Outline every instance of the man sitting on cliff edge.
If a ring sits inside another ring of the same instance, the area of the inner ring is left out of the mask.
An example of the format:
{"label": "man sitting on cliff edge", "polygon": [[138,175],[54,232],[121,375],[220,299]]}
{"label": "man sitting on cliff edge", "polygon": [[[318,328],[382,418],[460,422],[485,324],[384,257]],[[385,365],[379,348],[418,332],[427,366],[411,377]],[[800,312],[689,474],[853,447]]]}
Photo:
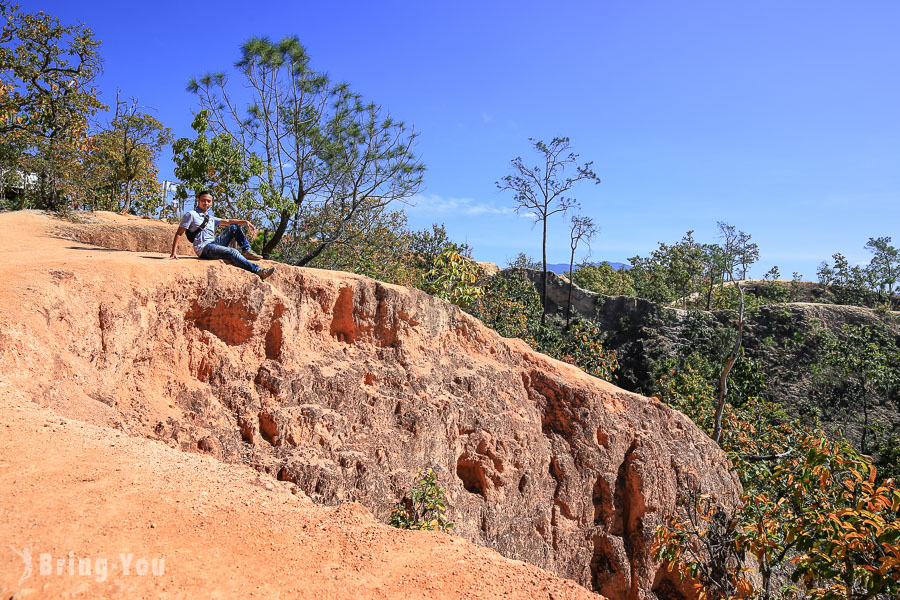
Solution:
{"label": "man sitting on cliff edge", "polygon": [[[189,231],[188,239],[193,243],[194,250],[199,258],[211,260],[220,259],[256,274],[264,280],[274,273],[276,267],[261,268],[247,259],[258,260],[263,258],[254,253],[240,226],[247,225],[251,233],[255,233],[255,228],[250,221],[238,219],[220,219],[207,213],[213,201],[212,193],[204,189],[196,194],[195,210],[184,213],[174,237],[171,254],[167,259],[178,259],[177,247],[180,236]],[[217,238],[214,231],[220,225],[227,227]],[[228,246],[233,240],[241,247],[242,252]]]}

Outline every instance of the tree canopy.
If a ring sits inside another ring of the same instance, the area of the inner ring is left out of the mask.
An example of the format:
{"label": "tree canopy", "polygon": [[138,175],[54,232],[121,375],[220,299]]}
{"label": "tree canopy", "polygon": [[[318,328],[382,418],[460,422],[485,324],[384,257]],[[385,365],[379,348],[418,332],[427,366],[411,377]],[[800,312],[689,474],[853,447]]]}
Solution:
{"label": "tree canopy", "polygon": [[[241,79],[233,84],[225,73],[211,73],[191,81],[187,89],[197,95],[202,108],[208,111],[210,131],[217,136],[224,134],[249,164],[257,155],[262,164],[252,208],[263,213],[274,225],[274,232],[262,252],[271,252],[289,229],[295,249],[290,251],[294,264],[306,265],[332,244],[349,242],[361,221],[395,201],[408,200],[420,189],[424,167],[414,153],[415,131],[373,102],[367,102],[344,83],[332,84],[325,74],[312,70],[307,52],[296,37],[287,37],[276,43],[265,37],[255,37],[243,45],[236,67]],[[236,100],[249,92],[248,102]]]}
{"label": "tree canopy", "polygon": [[[100,43],[85,25],[62,25],[58,19],[41,11],[31,14],[21,12],[17,3],[3,2],[0,7],[3,22],[0,34],[0,157],[7,171],[19,172],[24,179],[30,173],[37,174],[39,183],[34,206],[55,209],[66,196],[74,194],[81,186],[76,176],[82,172],[78,166],[89,146],[89,119],[99,110],[105,108],[98,98],[95,82],[102,69],[102,62],[98,52]],[[23,196],[20,208],[24,207],[27,199]]]}

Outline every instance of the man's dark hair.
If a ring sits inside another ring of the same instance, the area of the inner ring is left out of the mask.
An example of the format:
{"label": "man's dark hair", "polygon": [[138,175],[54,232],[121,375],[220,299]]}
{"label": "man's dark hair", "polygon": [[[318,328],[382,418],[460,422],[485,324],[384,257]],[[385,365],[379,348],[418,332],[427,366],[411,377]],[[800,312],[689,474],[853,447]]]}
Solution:
{"label": "man's dark hair", "polygon": [[208,195],[214,198],[214,196],[212,192],[204,189],[197,192],[195,197],[198,199],[202,196],[204,195]]}

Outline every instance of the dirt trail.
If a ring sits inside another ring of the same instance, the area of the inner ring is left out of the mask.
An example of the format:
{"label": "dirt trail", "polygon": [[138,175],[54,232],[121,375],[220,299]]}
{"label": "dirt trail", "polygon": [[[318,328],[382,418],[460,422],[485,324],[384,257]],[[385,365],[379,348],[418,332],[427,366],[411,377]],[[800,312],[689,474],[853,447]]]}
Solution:
{"label": "dirt trail", "polygon": [[[8,348],[7,361],[0,370],[0,598],[598,598],[576,584],[452,536],[425,532],[402,532],[377,523],[365,508],[353,502],[332,509],[315,505],[299,491],[245,466],[223,463],[204,455],[183,453],[156,442],[124,434],[112,428],[64,418],[52,409],[64,399],[24,397],[4,376],[23,376],[15,348]],[[188,277],[205,272],[205,265],[193,259],[163,264],[161,253],[111,251],[48,234],[46,217],[25,212],[2,215],[5,232],[14,243],[0,248],[0,326],[15,324],[18,331],[38,331],[48,324],[39,299],[57,293],[61,279],[103,280],[113,269],[117,280],[142,285],[159,284],[175,270]],[[85,420],[103,424],[99,402]],[[24,351],[31,340],[0,338],[0,344],[19,344]],[[147,223],[132,217],[117,217],[117,226]],[[89,560],[92,574],[78,575]],[[63,373],[59,377],[77,379],[79,372]],[[78,407],[67,406],[70,416]]]}
{"label": "dirt trail", "polygon": [[[181,453],[154,442],[130,437],[113,430],[66,419],[27,400],[0,381],[0,487],[3,491],[0,512],[0,598],[39,598],[246,598],[475,598],[597,598],[581,587],[453,536],[427,532],[402,532],[377,523],[363,506],[351,503],[334,508],[321,507],[246,466],[228,465],[202,455]],[[25,579],[25,562],[15,551],[31,550],[31,576]],[[80,575],[78,559],[90,559],[91,574]],[[41,554],[52,556],[51,573],[42,572]],[[132,555],[128,574],[124,574],[121,554]],[[141,558],[149,562],[144,575],[137,574]],[[74,575],[69,573],[69,552],[75,557]],[[105,573],[97,570],[98,560],[108,562]],[[60,574],[57,561],[61,557],[64,563]]]}

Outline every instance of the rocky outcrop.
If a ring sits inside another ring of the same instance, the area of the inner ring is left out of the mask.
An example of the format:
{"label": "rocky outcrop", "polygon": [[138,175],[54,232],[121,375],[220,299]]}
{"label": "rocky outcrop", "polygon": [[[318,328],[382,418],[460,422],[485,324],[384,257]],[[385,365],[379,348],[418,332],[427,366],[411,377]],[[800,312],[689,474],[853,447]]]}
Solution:
{"label": "rocky outcrop", "polygon": [[219,599],[276,598],[381,599],[385,598],[450,600],[489,599],[599,600],[597,596],[568,580],[449,535],[432,532],[401,531],[377,522],[366,508],[353,502],[330,508],[312,503],[303,493],[243,465],[221,463],[204,455],[179,452],[159,443],[62,417],[18,395],[0,376],[0,507],[0,538],[5,544],[0,554],[0,595],[3,599],[114,598]]}
{"label": "rocky outcrop", "polygon": [[[879,312],[869,308],[826,303],[833,295],[833,289],[806,282],[795,285],[797,296],[822,301],[768,304],[747,311],[743,340],[745,355],[756,363],[767,383],[766,397],[782,405],[795,416],[811,416],[813,412],[827,424],[840,428],[851,440],[859,440],[861,432],[858,406],[849,406],[844,398],[835,398],[822,393],[823,382],[815,376],[821,369],[823,350],[815,333],[825,328],[840,338],[846,337],[843,325],[883,328],[894,336],[900,346],[900,313]],[[733,343],[735,313],[730,311],[681,310],[634,297],[602,295],[573,286],[572,312],[597,321],[603,331],[605,347],[616,352],[620,366],[616,382],[629,390],[650,393],[660,366],[666,359],[681,359],[695,351],[713,360],[720,356],[723,363]],[[871,418],[885,424],[886,430],[900,426],[900,396],[895,388],[891,397],[872,398]],[[551,272],[548,278],[547,299],[550,312],[564,314],[567,304],[569,281]],[[519,269],[502,270],[504,276],[527,276],[540,291],[542,275],[539,271]],[[762,296],[769,282],[750,280],[740,282],[747,292]]]}
{"label": "rocky outcrop", "polygon": [[[436,466],[448,494],[456,534],[575,581],[610,598],[655,598],[655,588],[674,589],[669,575],[651,557],[653,530],[676,510],[676,499],[689,488],[735,500],[740,488],[720,450],[684,416],[651,399],[625,391],[537,353],[521,341],[504,339],[450,304],[417,291],[347,274],[283,266],[266,282],[228,265],[195,260],[161,262],[162,255],[116,252],[45,238],[26,241],[58,253],[52,262],[9,256],[5,262],[20,261],[21,270],[0,304],[0,362],[14,387],[64,415],[160,441],[183,451],[205,453],[225,462],[245,463],[299,488],[318,503],[360,502],[383,520],[423,467]],[[11,215],[0,215],[0,226],[13,227]]]}

